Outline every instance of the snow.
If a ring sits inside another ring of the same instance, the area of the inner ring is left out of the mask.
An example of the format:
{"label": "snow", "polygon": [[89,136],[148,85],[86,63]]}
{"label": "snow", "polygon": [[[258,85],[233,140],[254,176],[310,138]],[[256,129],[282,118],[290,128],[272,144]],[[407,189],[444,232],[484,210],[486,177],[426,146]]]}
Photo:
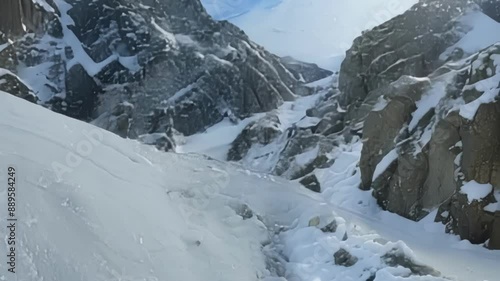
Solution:
{"label": "snow", "polygon": [[159,25],[157,24],[153,18],[152,17],[151,22],[157,31],[159,31],[163,38],[168,44],[168,45],[177,46],[177,41],[176,36],[172,33],[165,30]]}
{"label": "snow", "polygon": [[463,27],[464,30],[467,30],[465,35],[454,45],[448,48],[440,57],[440,59],[444,60],[457,48],[461,48],[465,53],[470,55],[490,46],[500,41],[500,33],[491,31],[500,29],[500,23],[497,22],[483,13],[478,11],[470,12],[463,16],[459,21]]}
{"label": "snow", "polygon": [[[334,154],[335,162],[333,166],[327,169],[316,170],[316,175],[321,184],[322,190],[321,196],[333,205],[335,212],[353,225],[357,226],[358,231],[362,233],[372,233],[375,241],[396,241],[400,240],[410,247],[413,253],[420,261],[433,267],[451,280],[468,281],[472,280],[483,281],[491,281],[498,280],[498,260],[500,260],[500,251],[493,251],[486,249],[480,245],[473,245],[466,241],[460,241],[458,236],[445,233],[445,225],[433,221],[438,210],[432,211],[429,215],[419,222],[411,221],[392,213],[382,210],[372,196],[372,191],[363,191],[358,188],[361,182],[359,163],[362,147],[362,141],[354,140],[353,142],[339,146]],[[378,272],[376,281],[401,280],[392,276],[387,278],[383,277],[382,272]],[[366,244],[359,248],[365,248]]]}
{"label": "snow", "polygon": [[10,43],[3,43],[5,44],[0,44],[0,52],[1,52],[9,46],[10,46]]}
{"label": "snow", "polygon": [[55,12],[53,8],[44,0],[31,0],[36,4],[37,4],[42,7],[45,11],[51,13]]}
{"label": "snow", "polygon": [[311,163],[315,160],[318,155],[319,151],[319,146],[316,146],[316,147],[308,151],[302,153],[296,156],[295,157],[295,163],[298,165],[303,167],[304,166]]}
{"label": "snow", "polygon": [[382,158],[382,159],[377,165],[372,178],[372,181],[375,181],[379,176],[383,174],[392,163],[398,159],[398,153],[396,149],[393,149]]}
{"label": "snow", "polygon": [[[370,231],[366,232],[358,223],[354,224],[336,215],[334,206],[321,197],[293,183],[195,155],[184,155],[160,152],[152,147],[122,138],[93,126],[52,112],[0,91],[0,124],[2,135],[0,146],[3,170],[9,165],[16,167],[18,176],[17,185],[17,280],[93,280],[97,281],[122,280],[184,280],[188,281],[207,280],[283,280],[272,274],[270,270],[280,271],[286,280],[365,280],[375,273],[377,281],[393,280],[408,281],[444,281],[444,278],[407,276],[408,270],[400,268],[388,268],[379,257],[391,251],[403,252],[411,259],[416,259],[413,251],[400,241],[391,242]],[[352,268],[334,265],[332,254],[342,247],[360,259]],[[338,226],[336,233],[323,232],[319,230],[335,219]],[[0,278],[4,280],[10,277],[2,264]],[[0,194],[6,197],[6,186],[1,185]],[[0,248],[5,253],[7,244],[1,243]],[[7,235],[5,228],[1,228],[0,235]]]}
{"label": "snow", "polygon": [[62,25],[64,40],[72,49],[74,54],[74,58],[67,62],[67,68],[70,69],[73,65],[81,64],[82,66],[90,76],[94,76],[98,73],[107,65],[119,57],[116,55],[112,55],[106,59],[101,62],[96,63],[87,53],[84,49],[80,41],[74,33],[70,29],[68,26],[74,25],[74,20],[68,15],[68,11],[73,7],[71,5],[62,0],[54,0],[54,2],[58,8],[61,14],[60,19]]}
{"label": "snow", "polygon": [[383,97],[385,96],[380,96],[377,101],[377,103],[373,106],[372,111],[381,111],[388,105],[388,101]]}
{"label": "snow", "polygon": [[174,102],[178,100],[184,96],[192,90],[193,90],[194,86],[194,84],[189,84],[189,85],[181,89],[174,94],[169,100],[170,101]]}
{"label": "snow", "polygon": [[464,184],[460,190],[461,193],[467,195],[468,201],[470,203],[475,200],[480,201],[491,193],[494,187],[490,184],[480,184],[477,182],[473,180],[474,181],[466,182]]}
{"label": "snow", "polygon": [[309,128],[317,125],[321,120],[320,118],[314,117],[309,117],[307,116],[305,117],[296,123],[296,126],[299,128]]}
{"label": "snow", "polygon": [[464,118],[472,121],[474,118],[479,108],[482,104],[490,103],[494,102],[498,95],[499,95],[500,89],[496,88],[498,89],[491,89],[487,91],[486,91],[477,99],[471,102],[460,107],[459,114]]}
{"label": "snow", "polygon": [[[238,124],[234,124],[227,118],[215,125],[207,129],[205,132],[187,137],[185,143],[177,147],[177,152],[182,153],[195,153],[204,154],[219,160],[225,161],[231,144],[246,126],[252,122],[260,119],[266,114],[260,113],[240,121]],[[301,121],[305,114],[306,110],[314,106],[321,94],[298,98],[295,102],[286,102],[276,110],[281,124],[282,131],[294,124]],[[268,170],[273,163],[267,163],[267,165],[262,166],[263,170],[258,171]]]}
{"label": "snow", "polygon": [[335,0],[288,0],[260,1],[204,0],[203,3],[208,12],[217,19],[227,19],[245,31],[250,38],[270,51],[280,56],[290,56],[296,59],[317,64],[325,69],[338,70],[343,59],[346,51],[352,45],[352,41],[364,30],[370,29],[402,13],[415,4],[418,0],[371,0],[357,1]]}
{"label": "snow", "polygon": [[410,131],[414,130],[423,117],[431,110],[434,109],[445,96],[447,92],[446,93],[446,88],[450,81],[447,78],[443,81],[436,81],[433,85],[431,89],[426,93],[423,96],[420,100],[416,102],[417,110],[412,113],[412,118],[408,127]]}
{"label": "snow", "polygon": [[[461,105],[459,108],[459,112],[462,117],[469,120],[473,120],[479,108],[482,104],[491,103],[495,101],[498,97],[500,92],[500,56],[496,54],[493,54],[488,58],[483,57],[488,53],[482,53],[477,60],[473,62],[472,71],[475,72],[481,69],[486,64],[484,60],[488,60],[491,59],[495,68],[495,73],[491,73],[491,77],[487,78],[476,83],[472,85],[467,85],[464,90],[473,89],[479,92],[483,93],[480,97],[473,101],[467,104]],[[490,48],[500,47],[500,44],[497,44]]]}
{"label": "snow", "polygon": [[325,88],[330,87],[337,82],[338,75],[334,74],[332,74],[332,75],[316,81],[306,84],[306,86],[314,88],[318,87],[319,88]]}
{"label": "snow", "polygon": [[126,56],[121,56],[119,57],[118,58],[118,62],[119,61],[121,65],[130,70],[131,72],[135,73],[139,71],[140,71],[141,68],[138,61],[138,57],[136,56],[132,56],[124,57]]}

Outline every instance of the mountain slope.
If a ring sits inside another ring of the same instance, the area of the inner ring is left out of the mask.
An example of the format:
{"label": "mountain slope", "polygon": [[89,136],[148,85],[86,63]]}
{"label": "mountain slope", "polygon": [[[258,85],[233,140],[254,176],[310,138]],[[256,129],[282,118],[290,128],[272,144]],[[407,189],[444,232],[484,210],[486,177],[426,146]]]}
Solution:
{"label": "mountain slope", "polygon": [[[242,29],[256,42],[260,44],[270,51],[281,56],[291,56],[299,60],[315,63],[326,69],[338,70],[346,50],[351,46],[353,40],[365,30],[370,29],[402,13],[418,1],[414,0],[392,1],[376,0],[378,1],[311,0],[255,1],[252,6],[246,5],[248,1],[243,1],[243,5],[236,4],[232,1],[215,1],[205,0],[204,4],[210,14],[220,19],[227,19]],[[226,15],[239,14],[230,18]]]}
{"label": "mountain slope", "polygon": [[[359,188],[371,192],[383,209],[416,221],[426,218],[446,223],[446,232],[455,234],[476,244],[486,245],[491,249],[498,249],[500,238],[498,160],[499,145],[498,140],[498,57],[499,25],[491,7],[496,7],[492,1],[469,1],[429,0],[420,2],[404,13],[366,32],[355,40],[344,61],[338,78],[324,85],[313,83],[314,87],[322,88],[317,98],[297,123],[288,124],[279,110],[249,123],[235,139],[227,153],[227,159],[240,162],[249,168],[272,173],[301,183],[309,189],[323,193],[336,183],[321,176],[331,171],[343,149],[349,149],[362,143],[362,152],[357,154],[361,177]],[[356,201],[360,198],[347,191],[343,199]]]}
{"label": "mountain slope", "polygon": [[[158,147],[171,150],[173,137],[178,132],[189,135],[202,131],[229,116],[235,120],[255,113],[268,111],[276,108],[284,102],[312,93],[303,84],[310,81],[311,77],[324,77],[331,74],[312,65],[303,65],[304,72],[312,73],[312,76],[290,71],[280,59],[253,42],[239,29],[230,23],[214,21],[206,12],[198,0],[170,1],[108,1],[53,0],[41,5],[35,1],[25,1],[32,13],[20,11],[26,30],[20,33],[9,31],[20,23],[0,23],[0,30],[11,43],[10,48],[0,51],[0,62],[6,61],[11,71],[15,73],[34,90],[43,105],[53,110],[84,121],[91,121],[124,137],[154,139]],[[30,28],[28,22],[40,20],[37,29]],[[19,11],[1,9],[0,15]]]}
{"label": "mountain slope", "polygon": [[[281,280],[278,275],[294,281],[316,278],[340,281],[350,276],[373,280],[440,281],[445,279],[430,276],[420,277],[416,275],[440,275],[436,271],[416,263],[411,250],[402,243],[376,242],[380,237],[363,230],[335,215],[331,206],[312,193],[273,177],[255,173],[201,156],[165,153],[131,140],[126,140],[90,125],[54,113],[4,92],[0,92],[0,112],[2,171],[14,166],[16,179],[16,227],[17,280],[131,280],[235,280]],[[341,248],[351,256],[349,268],[336,255]],[[10,278],[10,274],[2,264],[1,278]],[[6,185],[1,186],[0,195],[7,197]],[[0,247],[5,253],[7,244],[1,243]],[[2,228],[0,235],[7,236],[6,229]],[[404,258],[405,262],[398,262],[396,257]]]}

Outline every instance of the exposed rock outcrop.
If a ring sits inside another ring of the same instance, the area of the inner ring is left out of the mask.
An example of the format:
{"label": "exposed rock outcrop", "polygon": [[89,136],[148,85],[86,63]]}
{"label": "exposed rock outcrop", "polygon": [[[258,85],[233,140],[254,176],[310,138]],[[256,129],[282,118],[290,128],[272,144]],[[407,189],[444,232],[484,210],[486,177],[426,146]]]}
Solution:
{"label": "exposed rock outcrop", "polygon": [[6,92],[18,97],[29,101],[35,103],[37,102],[37,98],[33,91],[26,86],[16,75],[9,71],[5,69],[0,68],[0,91]]}
{"label": "exposed rock outcrop", "polygon": [[[365,33],[355,40],[353,47],[348,51],[340,73],[339,88],[341,92],[340,105],[348,109],[343,122],[352,131],[362,130],[364,144],[360,164],[362,183],[360,188],[367,190],[373,189],[373,194],[382,208],[414,220],[419,220],[431,210],[441,206],[437,219],[447,224],[447,230],[475,243],[483,243],[487,240],[498,241],[491,233],[495,222],[494,213],[484,209],[496,202],[493,192],[500,189],[499,97],[500,87],[499,62],[500,45],[496,44],[472,54],[453,46],[472,29],[461,19],[488,7],[490,14],[500,7],[498,2],[484,1],[457,1],[433,0],[421,2],[405,13]],[[468,182],[492,185],[492,192],[470,201],[463,188]]]}
{"label": "exposed rock outcrop", "polygon": [[[312,94],[313,89],[303,86],[305,82],[332,74],[313,65],[290,62],[282,63],[280,59],[249,40],[243,32],[228,22],[216,22],[208,15],[198,0],[137,1],[121,0],[117,1],[101,0],[88,2],[76,0],[58,1],[42,1],[18,0],[9,2],[11,6],[2,11],[16,10],[18,6],[22,6],[22,16],[5,20],[0,29],[14,39],[13,43],[19,62],[32,67],[22,72],[26,75],[44,77],[46,83],[36,82],[41,102],[53,110],[81,120],[90,121],[113,111],[117,104],[127,102],[135,105],[129,117],[129,126],[126,137],[136,138],[146,134],[162,134],[171,127],[184,135],[190,135],[204,130],[230,115],[237,119],[259,112],[265,112],[275,109],[285,101],[294,100],[296,96]],[[17,34],[33,31],[34,34],[17,39]],[[19,29],[19,19],[29,28],[25,31]],[[301,69],[295,69],[295,65],[301,65]],[[290,65],[293,69],[287,69],[286,64]]]}
{"label": "exposed rock outcrop", "polygon": [[233,142],[231,147],[228,153],[227,160],[232,161],[238,161],[244,158],[252,146],[256,144],[267,145],[277,138],[281,133],[279,117],[274,113],[268,113],[266,116],[247,125],[239,135]]}

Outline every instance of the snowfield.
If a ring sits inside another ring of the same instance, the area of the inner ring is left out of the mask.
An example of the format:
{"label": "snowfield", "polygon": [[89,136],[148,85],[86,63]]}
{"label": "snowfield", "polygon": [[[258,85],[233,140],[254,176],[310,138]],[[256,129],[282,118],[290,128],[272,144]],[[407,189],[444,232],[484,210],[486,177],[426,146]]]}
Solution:
{"label": "snowfield", "polygon": [[[88,124],[65,117],[0,91],[0,129],[2,141],[0,147],[2,178],[4,182],[8,165],[16,168],[17,208],[16,264],[17,280],[95,280],[149,281],[170,280],[284,280],[366,280],[372,277],[377,281],[408,280],[446,280],[438,277],[410,275],[410,269],[395,265],[391,268],[382,257],[390,253],[414,259],[413,253],[402,241],[390,242],[373,232],[336,215],[334,207],[320,196],[292,183],[266,175],[256,173],[202,156],[165,153],[131,140],[126,140]],[[335,264],[333,255],[342,248],[354,256],[358,261],[350,267]],[[11,280],[5,261],[0,264],[0,280]],[[0,195],[6,199],[6,185],[0,185]],[[6,237],[6,227],[1,227],[0,235]],[[1,252],[6,252],[6,243],[1,243]],[[328,225],[330,230],[319,230]],[[7,216],[2,212],[2,222]]]}
{"label": "snowfield", "polygon": [[353,40],[365,30],[370,29],[402,13],[419,1],[415,0],[358,0],[354,1],[342,0],[253,0],[202,0],[203,4],[207,10],[215,19],[228,20],[246,32],[252,40],[279,56],[290,56],[296,59],[317,64],[323,68],[331,70],[338,70],[343,59],[346,50],[351,47]]}

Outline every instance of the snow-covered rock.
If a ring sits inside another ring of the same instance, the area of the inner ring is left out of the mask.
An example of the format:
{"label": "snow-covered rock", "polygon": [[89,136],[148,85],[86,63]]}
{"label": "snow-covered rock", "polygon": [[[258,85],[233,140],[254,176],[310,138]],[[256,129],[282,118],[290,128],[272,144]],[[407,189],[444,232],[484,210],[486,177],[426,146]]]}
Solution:
{"label": "snow-covered rock", "polygon": [[[14,32],[6,33],[14,41],[13,46],[17,53],[16,72],[36,92],[42,103],[56,111],[81,120],[90,121],[112,111],[118,103],[128,102],[134,105],[128,130],[121,135],[135,139],[144,134],[163,133],[171,127],[186,135],[197,133],[221,121],[229,112],[237,118],[244,118],[251,114],[275,109],[285,101],[294,100],[297,96],[310,95],[312,90],[302,85],[309,82],[300,78],[312,76],[323,78],[331,73],[310,64],[302,70],[290,72],[280,59],[253,42],[239,29],[230,23],[213,21],[198,0],[166,1],[151,3],[147,1],[90,1],[57,0],[32,2],[45,16],[39,30],[28,29],[22,33],[29,33],[19,39]],[[2,13],[9,13],[9,9],[2,9]]]}
{"label": "snow-covered rock", "polygon": [[[364,232],[335,214],[333,206],[299,186],[271,176],[252,172],[198,155],[185,155],[162,152],[133,140],[128,140],[88,124],[52,112],[4,92],[0,92],[0,114],[2,171],[12,167],[16,177],[15,244],[0,243],[0,248],[5,254],[13,246],[17,257],[14,271],[18,280],[129,280],[247,280],[309,280],[313,279],[342,281],[346,278],[415,281],[421,280],[444,281],[443,277],[419,276],[419,272],[412,273],[414,264],[420,264],[410,249],[401,242],[379,242],[380,236],[368,231]],[[341,248],[347,251],[358,261],[349,268],[334,263],[334,254]],[[380,259],[395,251],[402,254],[407,264]],[[12,278],[11,265],[1,264],[0,279]],[[0,186],[0,194],[7,197],[7,184]],[[6,238],[8,228],[2,227],[0,235]],[[1,219],[5,222],[8,214],[3,213]],[[330,227],[335,220],[335,229]]]}

